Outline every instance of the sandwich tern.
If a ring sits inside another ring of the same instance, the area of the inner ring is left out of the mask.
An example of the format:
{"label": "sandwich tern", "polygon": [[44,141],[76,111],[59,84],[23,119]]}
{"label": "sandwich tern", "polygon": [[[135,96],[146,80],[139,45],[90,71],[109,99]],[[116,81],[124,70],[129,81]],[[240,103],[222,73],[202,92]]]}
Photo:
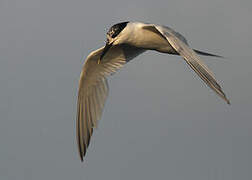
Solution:
{"label": "sandwich tern", "polygon": [[209,56],[222,57],[190,48],[185,38],[179,33],[168,27],[154,24],[150,24],[138,22],[122,22],[112,26],[107,33],[106,45],[90,53],[86,59],[80,76],[77,105],[77,118],[76,127],[78,150],[82,162],[90,142],[90,139],[94,129],[97,125],[97,121],[101,118],[102,112],[108,93],[108,88],[107,77],[115,72],[128,62],[140,54],[147,50],[154,50],[159,52],[178,55],[182,56],[186,62],[207,85],[229,104],[230,103],[220,86],[214,78],[213,74],[203,62],[197,54]]}

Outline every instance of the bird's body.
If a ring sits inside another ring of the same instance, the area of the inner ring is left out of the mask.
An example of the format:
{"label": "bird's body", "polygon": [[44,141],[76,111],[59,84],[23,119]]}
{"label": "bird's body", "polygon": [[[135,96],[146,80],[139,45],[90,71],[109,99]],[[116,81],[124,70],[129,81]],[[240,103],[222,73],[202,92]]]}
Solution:
{"label": "bird's body", "polygon": [[[155,50],[163,49],[168,47],[169,48],[165,51],[168,53],[172,48],[167,41],[163,37],[158,34],[153,32],[153,31],[148,30],[146,24],[137,22],[132,22],[134,23],[129,23],[129,24],[124,30],[127,35],[122,38],[122,42],[123,40],[125,44],[128,44],[136,47],[145,49],[150,50],[150,49]],[[129,33],[129,37],[128,35]]]}
{"label": "bird's body", "polygon": [[155,50],[164,53],[181,55],[187,63],[201,78],[204,82],[229,104],[229,102],[210,70],[204,64],[196,53],[209,56],[214,56],[219,57],[219,56],[191,49],[186,40],[182,35],[167,27],[153,24],[149,24],[138,22],[124,22],[113,25],[107,33],[107,41],[106,46],[90,53],[86,60],[81,74],[79,83],[77,117],[77,140],[80,156],[82,161],[86,153],[94,127],[96,127],[98,121],[101,117],[102,112],[108,93],[108,85],[106,77],[115,72],[130,60],[147,50]]}

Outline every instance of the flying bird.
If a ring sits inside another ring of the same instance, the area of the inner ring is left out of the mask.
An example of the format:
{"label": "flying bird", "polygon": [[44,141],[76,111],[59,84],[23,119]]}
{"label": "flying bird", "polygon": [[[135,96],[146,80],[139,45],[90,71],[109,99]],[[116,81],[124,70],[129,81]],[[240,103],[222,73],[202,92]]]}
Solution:
{"label": "flying bird", "polygon": [[128,62],[145,51],[149,50],[153,50],[164,53],[182,56],[185,61],[207,85],[229,104],[231,104],[222,90],[220,85],[217,82],[212,73],[197,54],[208,56],[222,57],[217,55],[204,52],[190,48],[186,39],[179,33],[168,27],[154,24],[150,24],[139,22],[122,22],[112,26],[107,33],[106,45],[90,53],[86,59],[80,76],[77,105],[77,116],[76,127],[78,150],[82,162],[87,151],[94,128],[97,126],[97,122],[101,117],[104,105],[108,95],[109,87],[108,89],[107,77],[115,72]]}

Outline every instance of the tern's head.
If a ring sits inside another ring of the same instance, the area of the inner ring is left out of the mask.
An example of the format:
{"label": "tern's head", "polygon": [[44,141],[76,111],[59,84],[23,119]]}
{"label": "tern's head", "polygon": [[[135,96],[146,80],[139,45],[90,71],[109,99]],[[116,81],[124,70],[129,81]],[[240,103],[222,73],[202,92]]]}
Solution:
{"label": "tern's head", "polygon": [[122,22],[117,24],[116,24],[111,27],[107,33],[107,43],[113,43],[119,36],[119,35],[127,25],[129,23],[127,22]]}
{"label": "tern's head", "polygon": [[107,33],[107,36],[106,45],[100,57],[100,61],[106,53],[113,44],[119,44],[119,41],[118,41],[120,37],[120,35],[124,28],[127,26],[128,22],[123,22],[116,24],[111,27]]}

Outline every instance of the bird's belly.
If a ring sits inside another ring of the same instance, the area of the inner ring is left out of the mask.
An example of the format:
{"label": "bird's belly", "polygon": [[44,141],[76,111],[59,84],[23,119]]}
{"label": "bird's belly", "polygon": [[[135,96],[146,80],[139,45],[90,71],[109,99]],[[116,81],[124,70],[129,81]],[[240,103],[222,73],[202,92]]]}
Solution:
{"label": "bird's belly", "polygon": [[173,53],[174,51],[174,50],[166,39],[160,35],[152,32],[148,30],[144,30],[144,28],[141,32],[141,34],[137,33],[132,39],[131,41],[132,45],[136,46],[136,47],[153,50],[156,50],[160,52],[169,53]]}

